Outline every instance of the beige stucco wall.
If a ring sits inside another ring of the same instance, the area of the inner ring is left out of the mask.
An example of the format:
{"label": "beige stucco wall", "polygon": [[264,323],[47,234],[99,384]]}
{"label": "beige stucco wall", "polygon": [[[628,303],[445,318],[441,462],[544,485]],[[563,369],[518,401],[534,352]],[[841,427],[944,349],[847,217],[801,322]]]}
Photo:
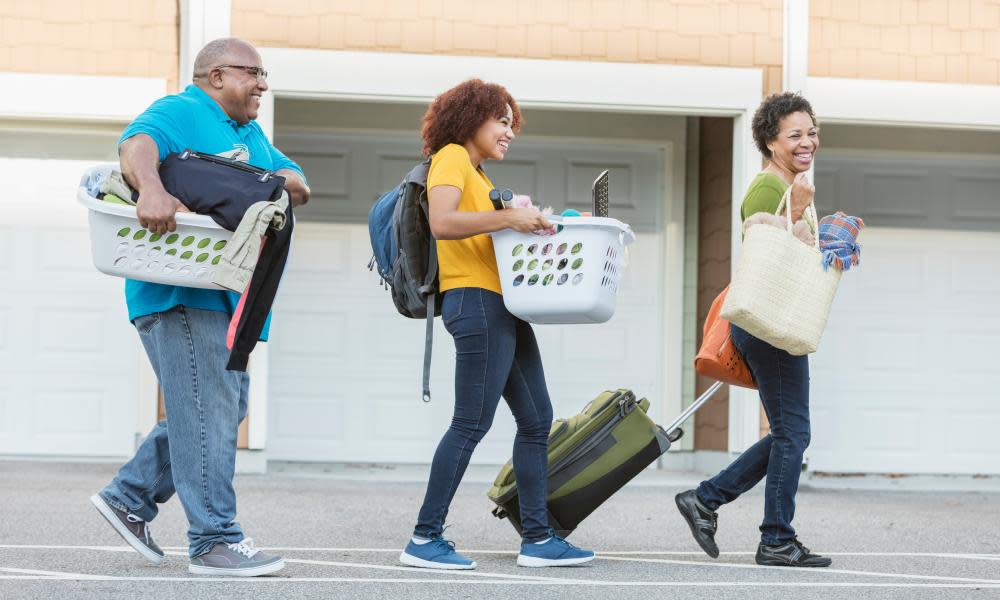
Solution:
{"label": "beige stucco wall", "polygon": [[151,77],[168,79],[168,90],[175,90],[178,73],[178,6],[175,0],[0,0],[0,71],[40,73]]}
{"label": "beige stucco wall", "polygon": [[358,0],[233,0],[232,33],[262,46],[513,57],[522,58],[753,67],[765,69],[765,90],[778,90],[781,80],[782,28],[782,0],[727,1],[723,0],[672,1],[658,0],[512,0],[504,3],[493,0],[386,0],[381,2]]}
{"label": "beige stucco wall", "polygon": [[1000,2],[995,0],[840,0],[810,0],[809,51],[809,75],[819,76],[993,85],[1000,84]]}

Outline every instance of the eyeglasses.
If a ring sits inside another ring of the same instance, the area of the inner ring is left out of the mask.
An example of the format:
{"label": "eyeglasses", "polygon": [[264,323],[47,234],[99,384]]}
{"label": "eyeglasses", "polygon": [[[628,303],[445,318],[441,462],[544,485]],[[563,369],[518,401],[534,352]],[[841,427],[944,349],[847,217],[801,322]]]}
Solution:
{"label": "eyeglasses", "polygon": [[213,68],[219,69],[230,68],[240,69],[255,77],[258,82],[261,82],[266,80],[268,76],[268,72],[260,67],[254,66],[230,65],[219,65]]}

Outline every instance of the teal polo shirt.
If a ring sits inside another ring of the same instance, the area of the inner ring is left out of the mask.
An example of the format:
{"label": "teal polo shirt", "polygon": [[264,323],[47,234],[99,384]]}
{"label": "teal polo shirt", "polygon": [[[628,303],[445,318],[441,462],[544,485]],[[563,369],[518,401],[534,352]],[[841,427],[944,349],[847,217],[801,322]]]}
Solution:
{"label": "teal polo shirt", "polygon": [[[272,145],[256,122],[239,125],[227,115],[216,101],[195,85],[189,85],[183,92],[159,99],[129,124],[121,136],[119,144],[138,134],[148,134],[157,144],[160,162],[169,154],[189,149],[208,154],[228,154],[238,150],[241,159],[257,167],[275,171],[287,168],[302,173],[301,168]],[[125,287],[126,300],[130,321],[145,315],[169,310],[177,306],[223,312],[233,315],[239,300],[239,294],[227,291],[182,287],[127,279]],[[261,339],[266,341],[270,322],[270,315],[262,330]]]}

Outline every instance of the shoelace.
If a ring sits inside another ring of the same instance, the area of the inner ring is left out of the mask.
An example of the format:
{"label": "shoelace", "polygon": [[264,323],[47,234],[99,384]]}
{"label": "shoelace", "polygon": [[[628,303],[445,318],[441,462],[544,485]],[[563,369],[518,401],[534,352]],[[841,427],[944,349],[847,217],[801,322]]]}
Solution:
{"label": "shoelace", "polygon": [[442,549],[447,553],[451,553],[455,552],[455,544],[454,542],[440,537],[432,538],[432,541],[435,545],[444,546],[446,547]]}
{"label": "shoelace", "polygon": [[136,515],[132,513],[127,513],[126,518],[130,523],[145,523],[143,530],[145,538],[144,543],[149,544],[151,540],[151,529],[150,525]]}
{"label": "shoelace", "polygon": [[241,542],[229,544],[228,547],[231,551],[239,553],[250,559],[260,551],[254,547],[254,543],[252,538],[245,538]]}
{"label": "shoelace", "polygon": [[806,547],[798,540],[797,536],[792,538],[791,542],[794,546],[798,547],[803,554],[808,555],[812,554],[810,550]]}
{"label": "shoelace", "polygon": [[574,545],[563,538],[557,534],[552,530],[549,531],[551,537],[556,541],[566,546],[571,549],[580,549]]}

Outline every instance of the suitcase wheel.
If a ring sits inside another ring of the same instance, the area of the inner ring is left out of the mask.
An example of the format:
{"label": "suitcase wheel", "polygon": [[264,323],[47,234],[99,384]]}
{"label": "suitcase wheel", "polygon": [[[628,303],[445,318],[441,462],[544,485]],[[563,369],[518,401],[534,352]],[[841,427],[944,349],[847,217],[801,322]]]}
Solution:
{"label": "suitcase wheel", "polygon": [[667,434],[668,440],[672,443],[676,442],[683,437],[684,433],[682,428],[679,427]]}

